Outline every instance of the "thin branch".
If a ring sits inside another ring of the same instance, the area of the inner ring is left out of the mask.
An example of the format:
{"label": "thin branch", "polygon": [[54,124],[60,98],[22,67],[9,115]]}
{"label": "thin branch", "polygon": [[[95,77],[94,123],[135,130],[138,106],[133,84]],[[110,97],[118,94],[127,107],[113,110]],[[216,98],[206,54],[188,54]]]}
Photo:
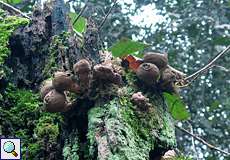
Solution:
{"label": "thin branch", "polygon": [[107,19],[109,15],[112,11],[112,10],[115,6],[117,2],[117,0],[114,0],[113,4],[110,8],[108,12],[105,16],[101,23],[100,24],[98,28],[98,31],[101,29]]}
{"label": "thin branch", "polygon": [[221,70],[225,72],[230,72],[230,69],[228,69],[222,66],[218,65],[213,65],[213,67],[219,68]]}
{"label": "thin branch", "polygon": [[32,18],[31,18],[24,13],[22,12],[18,9],[2,1],[0,1],[0,4],[4,7],[5,7],[6,10],[13,11],[16,13],[21,15],[21,16],[30,20],[32,20]]}
{"label": "thin branch", "polygon": [[84,6],[81,10],[77,17],[76,18],[73,23],[73,27],[74,25],[78,20],[80,18],[84,11],[87,7],[87,1]]}
{"label": "thin branch", "polygon": [[207,142],[203,139],[199,137],[192,133],[191,133],[185,129],[177,125],[175,125],[175,127],[187,134],[193,137],[197,140],[205,145],[211,149],[214,150],[218,151],[229,156],[230,154],[230,153],[220,149],[214,146]]}
{"label": "thin branch", "polygon": [[[196,139],[192,136],[191,135],[192,146],[193,154],[196,156],[194,158],[197,160],[198,160],[198,153],[196,149],[195,140],[193,139]],[[188,124],[190,129],[191,134],[193,134],[194,133],[193,128],[190,122],[187,121]]]}
{"label": "thin branch", "polygon": [[230,44],[229,46],[219,53],[206,65],[191,75],[185,78],[184,80],[187,81],[191,81],[195,80],[197,76],[201,74],[207,70],[211,67],[212,67],[215,62],[222,56],[226,53],[230,51]]}

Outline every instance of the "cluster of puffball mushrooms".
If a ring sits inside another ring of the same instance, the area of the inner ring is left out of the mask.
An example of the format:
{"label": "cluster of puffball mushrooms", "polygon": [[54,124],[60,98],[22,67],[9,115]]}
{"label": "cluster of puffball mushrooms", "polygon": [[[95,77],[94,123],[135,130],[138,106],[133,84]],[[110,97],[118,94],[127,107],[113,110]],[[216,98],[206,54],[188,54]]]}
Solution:
{"label": "cluster of puffball mushrooms", "polygon": [[182,79],[185,75],[182,73],[176,70],[170,66],[168,64],[168,59],[167,54],[154,53],[150,52],[146,54],[145,54],[143,58],[142,63],[137,69],[136,74],[139,79],[143,81],[146,85],[151,86],[156,85],[158,84],[161,89],[161,90],[166,91],[173,92],[175,88],[175,82],[180,79]]}
{"label": "cluster of puffball mushrooms", "polygon": [[[84,94],[88,92],[91,87],[92,82],[96,81],[100,83],[109,83],[117,85],[121,85],[122,81],[121,72],[118,71],[111,62],[113,61],[110,59],[101,64],[93,65],[86,59],[82,59],[73,65],[73,74],[67,71],[63,72],[60,71],[55,73],[53,79],[44,82],[40,90],[41,96],[43,100],[46,111],[51,112],[65,112],[69,110],[73,107],[72,103],[67,100],[66,96],[66,92],[70,92],[78,94]],[[158,53],[154,53],[150,52],[150,53],[145,54],[139,66],[135,71],[138,78],[144,85],[149,86],[158,86],[164,91],[174,92],[175,84],[176,79],[180,79],[184,75],[178,74],[178,72],[174,69],[168,65],[168,60],[167,55]],[[145,108],[150,105],[147,98],[144,97],[141,92],[133,94],[131,99],[136,105],[141,106]]]}
{"label": "cluster of puffball mushrooms", "polygon": [[122,81],[120,74],[116,73],[115,69],[110,65],[108,64],[98,64],[92,67],[92,65],[88,60],[84,59],[81,60],[74,64],[73,69],[73,74],[69,72],[68,71],[64,72],[59,71],[54,74],[54,76],[52,80],[48,80],[44,82],[43,83],[40,89],[41,98],[43,99],[44,106],[46,111],[51,112],[65,112],[71,109],[73,106],[71,102],[68,102],[66,95],[66,92],[69,92],[78,94],[87,93],[90,88],[93,81],[97,81],[101,82],[112,83],[118,85],[120,85]]}
{"label": "cluster of puffball mushrooms", "polygon": [[[139,80],[140,79],[147,86],[155,86],[159,87],[162,91],[173,92],[177,92],[176,90],[175,83],[176,81],[181,79],[185,76],[182,72],[178,71],[170,66],[168,64],[168,59],[167,54],[163,54],[148,52],[150,53],[145,54],[142,60],[141,59],[142,62],[136,70],[136,74]],[[135,105],[139,106],[139,109],[146,111],[151,105],[148,98],[143,95],[142,92],[137,92],[132,95],[131,100]]]}

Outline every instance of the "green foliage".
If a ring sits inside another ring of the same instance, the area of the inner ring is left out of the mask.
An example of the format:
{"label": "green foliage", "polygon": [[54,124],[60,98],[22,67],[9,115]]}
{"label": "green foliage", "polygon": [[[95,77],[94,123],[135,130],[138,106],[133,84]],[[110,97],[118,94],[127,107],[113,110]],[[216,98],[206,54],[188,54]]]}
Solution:
{"label": "green foliage", "polygon": [[75,24],[73,25],[73,24],[75,20],[78,16],[78,14],[72,12],[68,14],[70,15],[69,16],[71,20],[71,22],[73,26],[73,28],[75,32],[84,33],[86,30],[87,20],[85,18],[81,17],[79,17],[79,18]]}
{"label": "green foliage", "polygon": [[137,54],[138,56],[137,52],[140,51],[144,50],[145,48],[149,47],[149,45],[144,43],[134,41],[130,39],[126,38],[123,38],[115,44],[110,48],[107,50],[111,51],[113,56],[116,57],[123,57],[130,54],[134,55]]}
{"label": "green foliage", "polygon": [[34,159],[43,148],[44,144],[44,139],[48,140],[46,145],[49,143],[53,144],[57,142],[57,139],[59,135],[60,126],[59,126],[62,121],[62,117],[58,114],[54,114],[42,112],[41,107],[42,109],[42,104],[39,98],[39,95],[32,92],[33,91],[22,89],[18,89],[9,83],[4,94],[3,95],[3,99],[6,104],[4,102],[0,107],[0,124],[2,131],[1,135],[14,136],[22,139],[22,153],[24,157],[27,151],[29,151],[30,159]]}
{"label": "green foliage", "polygon": [[22,2],[22,0],[3,0],[4,2],[14,5],[18,4]]}
{"label": "green foliage", "polygon": [[165,92],[164,94],[164,98],[165,98],[169,108],[169,112],[171,113],[173,118],[177,120],[185,120],[189,118],[189,114],[187,110],[186,109],[185,105],[182,101],[179,96],[174,94],[170,94]]}
{"label": "green foliage", "polygon": [[216,45],[229,45],[230,44],[230,40],[229,37],[224,37],[218,36],[220,37],[216,37],[213,39],[213,43]]}

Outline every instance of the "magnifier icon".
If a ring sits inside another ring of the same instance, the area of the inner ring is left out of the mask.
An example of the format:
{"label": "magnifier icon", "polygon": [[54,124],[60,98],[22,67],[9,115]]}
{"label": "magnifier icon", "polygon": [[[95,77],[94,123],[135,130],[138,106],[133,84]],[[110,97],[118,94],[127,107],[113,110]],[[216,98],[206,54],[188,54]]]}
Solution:
{"label": "magnifier icon", "polygon": [[9,141],[8,141],[3,144],[3,148],[5,152],[10,153],[14,155],[16,158],[18,155],[19,154],[15,152],[15,146],[13,142]]}

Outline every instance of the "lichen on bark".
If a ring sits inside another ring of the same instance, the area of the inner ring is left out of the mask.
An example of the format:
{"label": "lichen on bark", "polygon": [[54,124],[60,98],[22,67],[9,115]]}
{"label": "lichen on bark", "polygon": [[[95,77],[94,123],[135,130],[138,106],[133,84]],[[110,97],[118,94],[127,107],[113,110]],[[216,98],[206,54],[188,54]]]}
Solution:
{"label": "lichen on bark", "polygon": [[[162,97],[156,94],[151,94],[150,103],[154,105],[147,111],[140,111],[130,100],[130,91],[127,95],[115,98],[109,102],[102,106],[96,107],[90,110],[88,115],[89,123],[88,134],[87,134],[89,143],[90,155],[92,158],[96,154],[98,159],[113,159],[142,160],[148,159],[151,157],[158,156],[162,154],[169,149],[175,147],[176,143],[175,140],[175,136],[172,118],[167,111],[166,105]],[[153,152],[157,150],[157,152]]]}

